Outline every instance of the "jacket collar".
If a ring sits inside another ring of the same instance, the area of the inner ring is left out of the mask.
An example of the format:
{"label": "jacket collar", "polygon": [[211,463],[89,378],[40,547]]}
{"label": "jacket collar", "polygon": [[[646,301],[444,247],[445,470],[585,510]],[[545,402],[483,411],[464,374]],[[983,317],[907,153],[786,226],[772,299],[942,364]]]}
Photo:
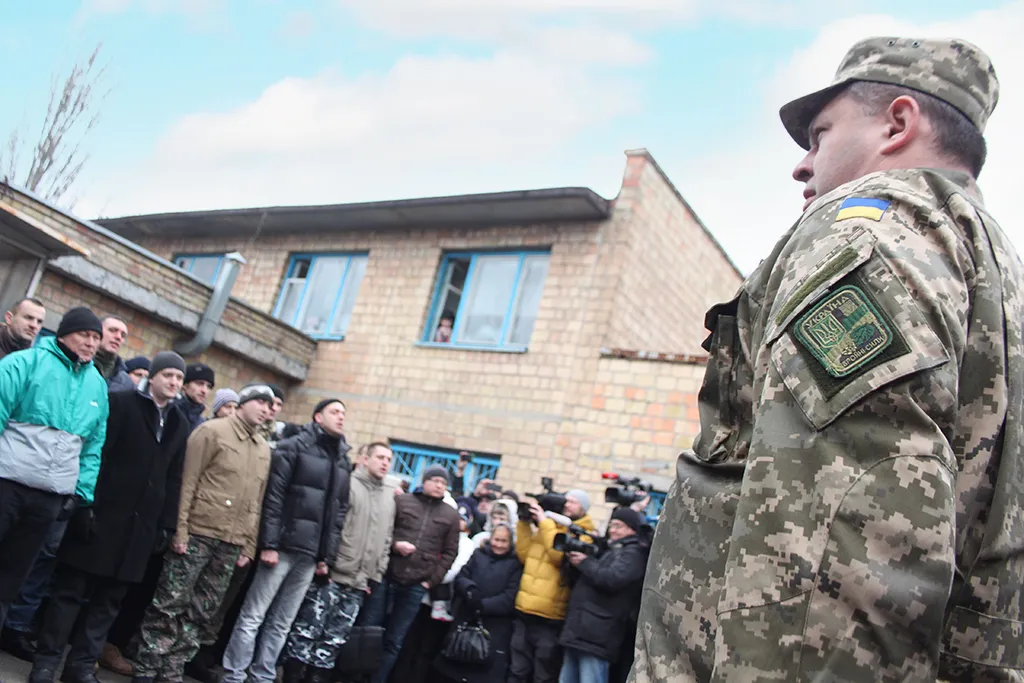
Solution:
{"label": "jacket collar", "polygon": [[250,427],[243,422],[241,418],[235,415],[226,418],[232,426],[233,431],[240,442],[244,442],[248,440],[258,443],[260,439],[258,432],[254,427]]}
{"label": "jacket collar", "polygon": [[84,363],[79,361],[72,361],[58,345],[56,337],[46,337],[37,344],[39,348],[54,355],[60,362],[74,372],[78,372],[82,370],[93,366],[92,360]]}
{"label": "jacket collar", "polygon": [[14,337],[8,326],[4,325],[0,330],[0,347],[4,352],[8,354],[23,350],[30,348],[31,343]]}
{"label": "jacket collar", "polygon": [[370,487],[379,489],[384,487],[384,481],[376,479],[368,473],[364,467],[360,467],[355,469],[353,476],[361,481],[365,482]]}

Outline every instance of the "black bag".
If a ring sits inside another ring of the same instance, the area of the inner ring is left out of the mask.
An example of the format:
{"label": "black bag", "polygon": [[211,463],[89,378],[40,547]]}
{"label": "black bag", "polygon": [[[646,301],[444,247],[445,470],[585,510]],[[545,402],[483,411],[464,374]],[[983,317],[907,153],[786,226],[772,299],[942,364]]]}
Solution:
{"label": "black bag", "polygon": [[336,673],[348,676],[356,676],[375,673],[380,667],[384,652],[383,642],[384,638],[384,628],[376,626],[353,626],[347,640],[340,649],[335,669]]}
{"label": "black bag", "polygon": [[489,631],[483,627],[478,614],[474,619],[460,624],[449,632],[445,640],[442,651],[443,656],[451,661],[469,664],[482,664],[489,661],[492,653],[491,646],[491,639]]}

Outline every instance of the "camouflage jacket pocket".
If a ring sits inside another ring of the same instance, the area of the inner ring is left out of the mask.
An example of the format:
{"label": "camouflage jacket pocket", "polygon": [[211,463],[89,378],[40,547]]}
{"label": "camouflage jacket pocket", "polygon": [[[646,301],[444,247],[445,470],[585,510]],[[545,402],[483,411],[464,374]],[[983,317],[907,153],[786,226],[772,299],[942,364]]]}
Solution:
{"label": "camouflage jacket pocket", "polygon": [[[824,429],[852,406],[880,388],[919,372],[945,364],[951,357],[919,306],[885,260],[873,252],[871,237],[865,234],[862,238],[852,241],[846,252],[826,263],[809,277],[809,281],[827,271],[826,288],[798,286],[789,301],[800,299],[796,305],[785,303],[776,318],[783,323],[768,329],[765,342],[778,375],[792,394],[810,423],[818,430]],[[811,296],[799,297],[811,289],[815,290]]]}
{"label": "camouflage jacket pocket", "polygon": [[707,313],[704,324],[712,332],[703,345],[709,356],[703,383],[698,395],[701,427],[699,436],[692,447],[696,456],[705,462],[726,462],[744,459],[749,448],[752,420],[752,373],[742,350],[737,322],[737,312],[742,292],[735,299],[715,306]]}

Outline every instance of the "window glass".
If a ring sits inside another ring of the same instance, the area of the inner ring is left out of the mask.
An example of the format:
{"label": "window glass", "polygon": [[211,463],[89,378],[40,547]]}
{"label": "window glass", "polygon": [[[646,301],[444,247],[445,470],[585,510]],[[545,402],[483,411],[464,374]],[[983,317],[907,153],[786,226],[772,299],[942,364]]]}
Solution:
{"label": "window glass", "polygon": [[456,337],[460,343],[497,345],[501,343],[504,322],[516,282],[520,259],[517,255],[477,257],[473,265],[471,285],[456,321]]}
{"label": "window glass", "polygon": [[351,258],[343,287],[341,299],[331,325],[331,334],[337,336],[342,336],[347,329],[355,303],[357,294],[366,271],[367,257]]}
{"label": "window glass", "polygon": [[509,333],[509,344],[525,345],[529,342],[536,319],[542,295],[548,269],[549,260],[546,255],[532,255],[525,258],[515,307]]}

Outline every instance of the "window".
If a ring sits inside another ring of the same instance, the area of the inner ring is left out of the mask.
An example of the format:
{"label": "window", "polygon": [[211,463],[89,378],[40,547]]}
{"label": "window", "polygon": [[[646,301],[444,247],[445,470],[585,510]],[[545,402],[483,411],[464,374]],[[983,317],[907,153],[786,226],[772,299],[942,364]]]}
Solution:
{"label": "window", "polygon": [[[420,484],[423,470],[432,465],[437,464],[445,466],[450,472],[454,472],[459,451],[435,449],[405,442],[391,441],[391,445],[394,456],[392,463],[392,473],[409,482],[411,490]],[[465,495],[470,495],[480,479],[496,479],[500,465],[500,456],[474,453],[473,462],[467,465],[464,476]]]}
{"label": "window", "polygon": [[205,282],[212,285],[215,281],[220,270],[223,259],[223,254],[183,254],[175,256],[174,263],[178,267]]}
{"label": "window", "polygon": [[534,327],[548,269],[549,254],[545,252],[518,252],[514,253],[448,254],[442,262],[431,315],[422,341],[460,346],[523,349],[527,347]]}
{"label": "window", "polygon": [[367,255],[298,255],[291,258],[274,316],[313,337],[323,339],[343,339],[349,323],[359,288],[366,271]]}

